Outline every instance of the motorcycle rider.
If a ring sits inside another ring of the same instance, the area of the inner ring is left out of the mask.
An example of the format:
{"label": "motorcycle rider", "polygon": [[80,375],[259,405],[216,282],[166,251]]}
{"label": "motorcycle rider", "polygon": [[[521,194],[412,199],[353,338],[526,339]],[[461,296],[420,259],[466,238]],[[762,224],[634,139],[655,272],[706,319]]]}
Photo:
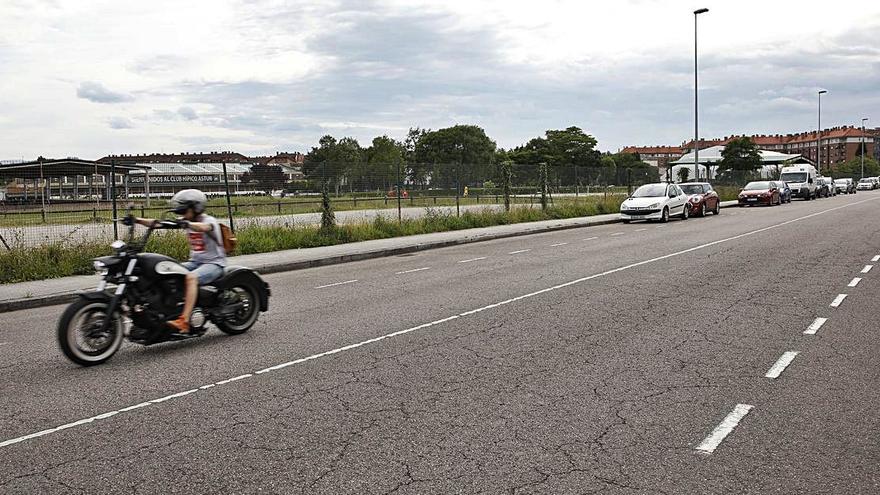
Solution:
{"label": "motorcycle rider", "polygon": [[[178,225],[185,231],[190,248],[190,260],[181,264],[190,271],[186,276],[186,287],[183,313],[176,319],[168,321],[167,325],[180,334],[188,334],[190,329],[190,317],[198,297],[198,287],[212,282],[223,275],[226,264],[226,255],[223,245],[219,223],[215,218],[204,213],[208,197],[199,189],[186,189],[178,192],[170,200],[171,209],[179,216]],[[148,227],[156,223],[155,219],[134,217],[134,222]]]}

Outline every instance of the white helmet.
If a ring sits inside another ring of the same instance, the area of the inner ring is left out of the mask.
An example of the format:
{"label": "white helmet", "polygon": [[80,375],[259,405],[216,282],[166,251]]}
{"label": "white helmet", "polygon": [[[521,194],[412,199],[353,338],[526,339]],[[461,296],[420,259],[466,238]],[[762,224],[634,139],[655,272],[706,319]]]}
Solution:
{"label": "white helmet", "polygon": [[171,209],[178,214],[184,214],[188,208],[192,208],[195,214],[200,214],[204,212],[208,200],[206,195],[202,191],[195,189],[186,189],[180,191],[173,196],[169,202]]}

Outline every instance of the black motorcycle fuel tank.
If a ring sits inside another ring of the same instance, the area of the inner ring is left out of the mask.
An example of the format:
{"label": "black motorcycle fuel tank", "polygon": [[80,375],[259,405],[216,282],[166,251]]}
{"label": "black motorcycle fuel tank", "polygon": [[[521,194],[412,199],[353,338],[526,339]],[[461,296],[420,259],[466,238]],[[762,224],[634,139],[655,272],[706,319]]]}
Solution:
{"label": "black motorcycle fuel tank", "polygon": [[177,260],[163,255],[152,253],[142,253],[138,255],[137,268],[141,277],[152,280],[161,276],[174,275],[185,275],[187,271]]}

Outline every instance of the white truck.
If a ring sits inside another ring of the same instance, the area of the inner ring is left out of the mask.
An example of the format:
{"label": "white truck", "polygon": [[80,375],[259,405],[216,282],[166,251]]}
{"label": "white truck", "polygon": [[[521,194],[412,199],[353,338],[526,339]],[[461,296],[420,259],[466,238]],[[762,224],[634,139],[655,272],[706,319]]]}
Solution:
{"label": "white truck", "polygon": [[797,165],[791,166],[783,167],[780,174],[780,180],[786,182],[789,186],[792,193],[792,197],[799,197],[807,200],[811,200],[817,198],[817,170],[811,165]]}

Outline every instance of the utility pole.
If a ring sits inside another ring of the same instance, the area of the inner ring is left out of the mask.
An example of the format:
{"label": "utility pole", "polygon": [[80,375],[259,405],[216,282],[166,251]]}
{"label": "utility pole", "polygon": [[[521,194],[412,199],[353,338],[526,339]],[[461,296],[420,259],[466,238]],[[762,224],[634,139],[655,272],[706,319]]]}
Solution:
{"label": "utility pole", "polygon": [[821,174],[821,136],[822,132],[821,121],[821,96],[828,92],[825,90],[819,90],[818,93],[818,127],[817,150],[817,171],[820,176]]}
{"label": "utility pole", "polygon": [[698,15],[708,12],[708,8],[701,8],[693,12],[694,16],[694,110],[694,172],[694,177],[697,182],[700,178],[699,165],[699,149],[700,145],[699,140],[698,111],[698,60],[697,27],[697,19]]}
{"label": "utility pole", "polygon": [[[861,178],[864,178],[864,165],[865,143],[865,124],[868,118],[862,118],[862,133],[861,140],[862,142],[860,150],[861,158]],[[878,143],[874,142],[874,147],[875,149]]]}

